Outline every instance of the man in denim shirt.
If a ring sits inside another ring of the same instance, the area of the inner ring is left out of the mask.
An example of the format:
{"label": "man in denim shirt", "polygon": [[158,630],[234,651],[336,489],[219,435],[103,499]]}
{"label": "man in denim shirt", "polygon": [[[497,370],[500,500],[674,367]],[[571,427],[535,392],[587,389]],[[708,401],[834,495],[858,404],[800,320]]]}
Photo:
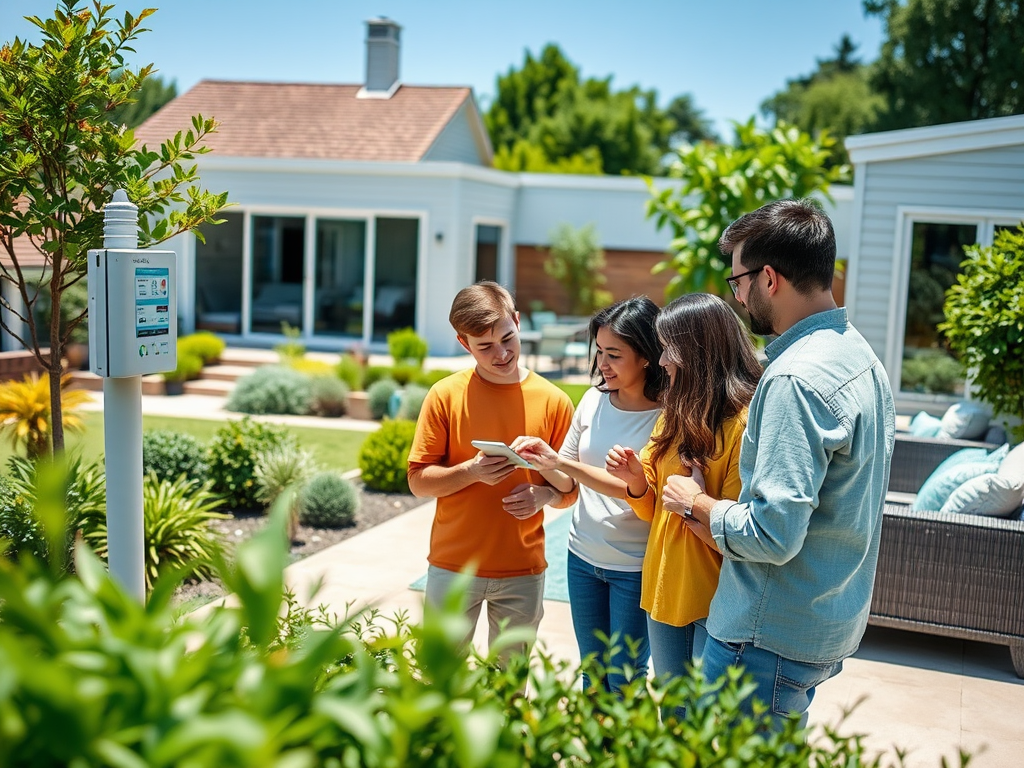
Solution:
{"label": "man in denim shirt", "polygon": [[839,672],[843,660],[856,651],[867,623],[895,428],[892,394],[884,368],[864,339],[848,322],[845,309],[837,308],[831,292],[836,250],[832,223],[813,201],[784,200],[767,205],[738,219],[723,233],[718,247],[732,258],[732,276],[727,278],[739,302],[747,309],[754,333],[778,336],[765,350],[769,362],[751,403],[740,459],[742,490],[738,501],[710,499],[691,478],[672,478],[665,490],[689,516],[687,523],[706,540],[712,539],[725,558],[707,623],[708,638],[702,657],[704,676],[715,682],[730,665],[742,665],[756,680],[758,697],[777,718],[799,713],[804,723],[816,686]]}

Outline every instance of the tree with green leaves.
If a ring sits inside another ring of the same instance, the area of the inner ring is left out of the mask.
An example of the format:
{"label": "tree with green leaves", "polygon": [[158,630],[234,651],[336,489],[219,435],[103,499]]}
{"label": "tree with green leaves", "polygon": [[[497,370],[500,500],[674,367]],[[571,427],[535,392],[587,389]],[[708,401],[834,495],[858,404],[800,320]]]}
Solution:
{"label": "tree with green leaves", "polygon": [[886,130],[931,125],[1024,113],[1024,5],[1018,0],[864,0],[865,12],[883,19],[886,35],[879,60],[874,64],[871,82],[873,89],[884,97],[887,108],[877,121],[877,129]]}
{"label": "tree with green leaves", "polygon": [[1024,223],[1015,229],[1003,229],[997,233],[992,247],[969,246],[956,283],[947,291],[944,308],[945,321],[938,327],[970,376],[972,384],[980,398],[991,405],[995,413],[1013,417],[1017,422],[1011,429],[1017,440],[1024,440],[1024,277]]}
{"label": "tree with green leaves", "polygon": [[620,174],[657,174],[662,172],[662,158],[668,150],[677,125],[668,113],[657,106],[656,93],[635,86],[621,91],[612,89],[610,77],[581,79],[579,72],[556,45],[548,44],[537,58],[527,51],[522,69],[511,69],[497,80],[497,94],[484,118],[495,149],[495,167],[510,170]]}
{"label": "tree with green leaves", "polygon": [[143,80],[139,88],[133,95],[133,99],[110,110],[108,117],[110,121],[118,125],[123,124],[130,128],[136,128],[167,103],[177,97],[177,88],[174,82],[165,84],[159,76],[151,75]]}
{"label": "tree with green leaves", "polygon": [[672,147],[683,143],[693,144],[702,141],[718,142],[720,138],[714,130],[712,122],[696,104],[691,94],[683,94],[674,98],[669,104],[666,111],[675,124],[670,140]]}
{"label": "tree with green leaves", "polygon": [[544,265],[545,272],[562,285],[568,297],[570,314],[582,316],[589,315],[612,302],[612,294],[602,287],[608,282],[603,272],[605,264],[604,253],[600,246],[597,232],[593,224],[588,224],[578,229],[567,223],[562,223],[552,232],[549,256]]}
{"label": "tree with green leaves", "polygon": [[761,106],[762,115],[773,121],[791,124],[815,138],[825,130],[835,139],[829,164],[833,166],[847,164],[849,159],[842,141],[848,136],[865,132],[874,125],[885,106],[884,98],[872,90],[870,83],[870,69],[853,56],[858,46],[845,34],[836,46],[833,58],[818,61],[816,70],[810,75],[787,81],[786,88],[764,101]]}
{"label": "tree with green leaves", "polygon": [[668,227],[673,235],[669,258],[654,267],[656,273],[670,268],[677,272],[666,286],[666,298],[670,299],[689,292],[708,292],[730,298],[732,294],[724,278],[730,266],[718,250],[718,239],[727,226],[742,215],[774,200],[818,194],[828,197],[829,185],[846,179],[849,169],[845,166],[825,166],[835,140],[823,131],[817,140],[795,127],[780,123],[770,130],[759,129],[752,118],[745,124],[734,123],[736,138],[733,145],[704,143],[678,148],[668,176],[682,180],[682,184],[658,189],[652,181],[648,181],[652,196],[647,203],[647,216],[654,219],[659,229]]}
{"label": "tree with green leaves", "polygon": [[[36,304],[61,307],[63,294],[85,278],[87,250],[103,246],[103,208],[117,188],[124,189],[140,212],[140,247],[150,246],[214,220],[214,216],[227,203],[227,193],[214,194],[197,186],[198,176],[193,156],[207,151],[202,141],[217,128],[215,120],[199,116],[157,150],[137,145],[132,130],[109,121],[110,112],[133,100],[152,72],[152,65],[133,71],[123,60],[137,36],[146,30],[140,25],[155,9],[145,9],[136,16],[126,13],[120,22],[111,15],[113,7],[76,0],[60,0],[52,18],[25,17],[42,35],[38,45],[17,38],[0,49],[0,234],[4,260],[0,262],[0,280],[13,287],[21,301],[0,300],[7,314],[0,319],[3,329],[31,351],[50,377],[53,451],[60,452],[64,446],[60,389],[63,349],[86,312],[62,321],[61,312],[49,312],[49,326],[40,326]],[[42,280],[32,274],[37,264],[42,264]]]}

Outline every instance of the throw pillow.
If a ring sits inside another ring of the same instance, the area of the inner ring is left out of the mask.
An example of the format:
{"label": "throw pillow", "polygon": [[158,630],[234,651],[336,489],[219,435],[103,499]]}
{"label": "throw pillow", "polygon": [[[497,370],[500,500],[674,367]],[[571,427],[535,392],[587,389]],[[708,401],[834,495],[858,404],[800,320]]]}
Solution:
{"label": "throw pillow", "polygon": [[940,510],[955,490],[969,480],[984,474],[997,472],[1001,462],[1008,454],[1008,446],[1002,446],[989,454],[982,448],[968,448],[958,451],[945,459],[923,483],[912,506],[914,511]]}
{"label": "throw pillow", "polygon": [[1018,482],[1005,478],[998,474],[987,473],[969,480],[955,490],[940,510],[943,513],[951,513],[974,514],[995,517],[1007,517],[1016,512],[1024,501],[1024,480]]}
{"label": "throw pillow", "polygon": [[975,402],[962,401],[954,404],[948,408],[941,420],[941,435],[955,439],[975,440],[984,436],[988,428],[990,415],[986,406]]}
{"label": "throw pillow", "polygon": [[1001,462],[999,466],[998,474],[1003,477],[1013,480],[1024,482],[1024,442],[1009,452]]}
{"label": "throw pillow", "polygon": [[931,415],[924,411],[920,411],[912,420],[909,427],[910,434],[916,437],[937,437],[941,431],[941,420]]}
{"label": "throw pillow", "polygon": [[1005,430],[1000,424],[990,425],[983,438],[984,442],[986,442],[998,445],[1007,442],[1007,435]]}

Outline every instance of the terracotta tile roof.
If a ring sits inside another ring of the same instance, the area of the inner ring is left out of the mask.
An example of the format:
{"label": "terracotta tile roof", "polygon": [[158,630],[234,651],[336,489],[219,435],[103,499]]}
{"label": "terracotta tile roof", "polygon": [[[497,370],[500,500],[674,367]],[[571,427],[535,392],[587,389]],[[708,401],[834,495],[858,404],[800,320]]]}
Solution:
{"label": "terracotta tile roof", "polygon": [[430,87],[402,85],[389,99],[356,98],[360,85],[269,83],[203,80],[151,117],[135,131],[137,139],[157,150],[160,142],[191,126],[191,115],[214,116],[220,123],[219,131],[208,139],[207,145],[219,156],[330,159],[334,160],[419,161],[471,92],[468,87]]}

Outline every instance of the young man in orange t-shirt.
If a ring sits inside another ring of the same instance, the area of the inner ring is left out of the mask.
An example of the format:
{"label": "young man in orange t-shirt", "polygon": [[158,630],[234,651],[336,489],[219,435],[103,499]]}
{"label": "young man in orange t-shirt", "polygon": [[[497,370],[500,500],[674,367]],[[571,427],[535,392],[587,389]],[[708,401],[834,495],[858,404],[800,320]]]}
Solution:
{"label": "young man in orange t-shirt", "polygon": [[436,382],[424,400],[409,458],[408,484],[416,496],[438,498],[431,534],[426,601],[439,606],[461,570],[474,570],[467,594],[467,615],[474,629],[483,604],[486,600],[490,640],[492,644],[504,619],[512,627],[528,627],[535,632],[543,615],[544,544],[543,506],[567,507],[575,498],[550,486],[538,472],[518,468],[503,457],[486,456],[470,444],[473,439],[510,443],[520,435],[535,435],[554,447],[560,446],[570,426],[574,408],[566,394],[538,375],[520,367],[519,316],[510,293],[497,283],[484,281],[461,290],[453,302],[449,318],[460,344],[473,356],[476,366]]}

